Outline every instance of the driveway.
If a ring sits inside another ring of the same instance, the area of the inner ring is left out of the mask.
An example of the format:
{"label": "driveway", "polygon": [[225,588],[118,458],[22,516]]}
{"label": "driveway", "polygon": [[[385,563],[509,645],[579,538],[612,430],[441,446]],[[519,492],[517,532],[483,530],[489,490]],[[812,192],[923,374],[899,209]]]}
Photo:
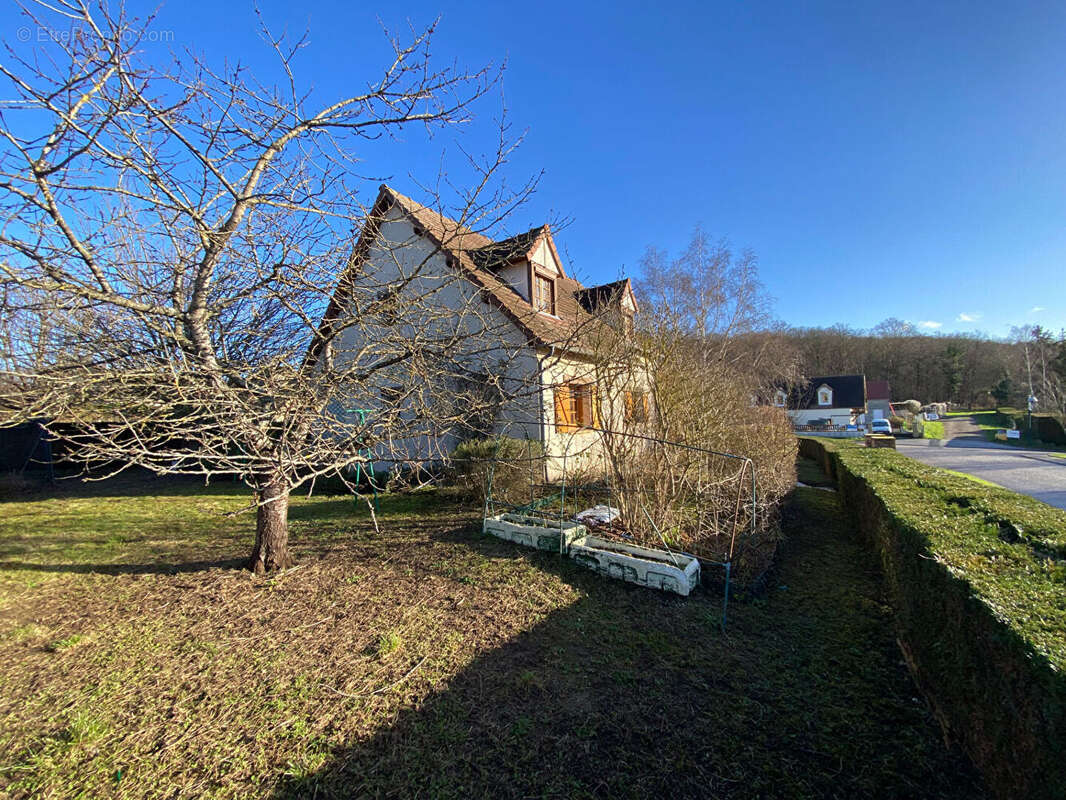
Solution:
{"label": "driveway", "polygon": [[949,418],[950,422],[945,425],[945,435],[949,437],[942,441],[897,439],[897,449],[906,455],[929,465],[966,473],[1023,494],[1027,494],[1050,505],[1066,509],[1066,459],[1043,451],[1023,450],[1015,446],[989,442],[976,424],[968,418]]}

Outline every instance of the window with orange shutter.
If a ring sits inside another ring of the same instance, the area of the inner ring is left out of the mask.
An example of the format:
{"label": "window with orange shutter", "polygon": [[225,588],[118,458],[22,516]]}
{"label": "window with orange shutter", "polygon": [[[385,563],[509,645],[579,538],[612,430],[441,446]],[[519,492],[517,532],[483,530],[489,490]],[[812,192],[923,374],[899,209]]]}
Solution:
{"label": "window with orange shutter", "polygon": [[595,385],[583,383],[568,383],[555,390],[556,429],[561,432],[568,432],[579,428],[600,427],[600,419],[598,411],[598,394]]}
{"label": "window with orange shutter", "polygon": [[577,428],[574,422],[573,398],[569,385],[564,385],[557,388],[554,393],[555,417],[555,426],[557,431],[566,433]]}
{"label": "window with orange shutter", "polygon": [[646,393],[637,391],[626,391],[624,397],[624,418],[626,422],[639,423],[647,422],[648,417],[648,402]]}

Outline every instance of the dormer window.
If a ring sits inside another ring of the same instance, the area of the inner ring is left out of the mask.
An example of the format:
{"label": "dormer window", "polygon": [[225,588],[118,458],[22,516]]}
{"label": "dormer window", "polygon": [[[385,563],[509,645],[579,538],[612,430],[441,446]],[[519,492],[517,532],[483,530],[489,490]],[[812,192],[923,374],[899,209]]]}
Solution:
{"label": "dormer window", "polygon": [[780,389],[776,391],[774,398],[774,405],[778,407],[783,407],[786,405],[786,401],[787,397],[785,391]]}
{"label": "dormer window", "polygon": [[556,305],[555,284],[554,280],[535,271],[533,281],[533,305],[536,310],[551,315],[556,315]]}
{"label": "dormer window", "polygon": [[817,400],[819,406],[832,406],[833,398],[833,391],[828,385],[822,384],[817,391]]}

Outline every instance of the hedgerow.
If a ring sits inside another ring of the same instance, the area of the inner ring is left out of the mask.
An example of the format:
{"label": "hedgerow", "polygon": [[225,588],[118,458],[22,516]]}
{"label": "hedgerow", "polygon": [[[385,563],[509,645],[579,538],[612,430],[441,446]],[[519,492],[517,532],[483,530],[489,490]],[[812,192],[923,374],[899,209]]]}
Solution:
{"label": "hedgerow", "polygon": [[920,686],[930,700],[948,735],[964,748],[985,775],[993,791],[1004,797],[1066,798],[1066,513],[1032,499],[920,464],[892,450],[870,450],[807,439],[800,446],[805,455],[817,453],[836,475],[843,502],[856,519],[862,535],[879,555],[904,650]]}

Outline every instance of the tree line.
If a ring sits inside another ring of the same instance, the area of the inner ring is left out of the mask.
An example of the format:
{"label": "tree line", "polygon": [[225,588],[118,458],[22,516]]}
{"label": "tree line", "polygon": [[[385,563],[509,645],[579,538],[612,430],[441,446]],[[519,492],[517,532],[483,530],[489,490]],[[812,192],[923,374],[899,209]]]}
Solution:
{"label": "tree line", "polygon": [[1015,328],[1008,338],[997,339],[978,333],[923,335],[901,320],[889,319],[869,330],[857,330],[841,325],[825,328],[784,328],[776,334],[783,361],[795,360],[804,376],[865,373],[867,380],[889,380],[893,400],[917,399],[922,402],[952,402],[968,408],[1024,405],[1031,391],[1037,396],[1040,410],[1058,413],[1066,412],[1066,332],[1055,334],[1038,326]]}

